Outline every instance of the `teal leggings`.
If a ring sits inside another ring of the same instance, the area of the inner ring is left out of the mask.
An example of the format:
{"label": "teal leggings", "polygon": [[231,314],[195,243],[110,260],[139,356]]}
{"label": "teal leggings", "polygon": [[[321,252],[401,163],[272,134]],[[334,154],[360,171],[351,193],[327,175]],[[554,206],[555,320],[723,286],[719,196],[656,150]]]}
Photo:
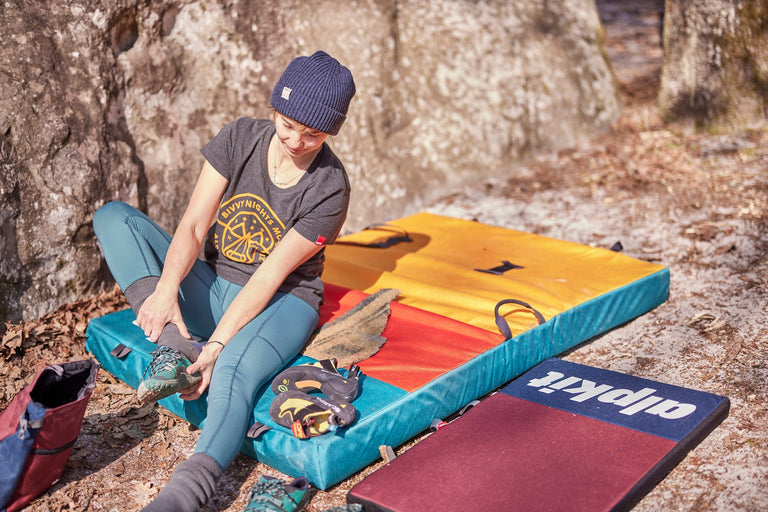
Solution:
{"label": "teal leggings", "polygon": [[[224,471],[238,453],[250,424],[255,399],[262,386],[298,354],[316,327],[319,318],[316,310],[304,301],[290,294],[277,293],[265,309],[230,340],[217,358],[208,392],[208,406],[207,415],[195,452],[204,453],[215,459]],[[111,272],[122,290],[141,278],[160,275],[171,237],[144,214],[125,203],[111,202],[99,209],[94,216],[94,229]],[[179,304],[184,321],[191,333],[207,340],[227,308],[242,287],[217,276],[206,262],[198,259],[180,285]]]}

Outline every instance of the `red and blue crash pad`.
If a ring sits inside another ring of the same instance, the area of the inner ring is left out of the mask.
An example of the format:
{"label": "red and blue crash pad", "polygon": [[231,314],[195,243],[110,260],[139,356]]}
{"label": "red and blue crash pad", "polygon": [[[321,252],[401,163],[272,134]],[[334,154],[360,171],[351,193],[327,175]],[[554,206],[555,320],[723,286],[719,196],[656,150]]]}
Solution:
{"label": "red and blue crash pad", "polygon": [[348,501],[363,504],[367,512],[420,512],[425,510],[458,511],[472,510],[579,511],[585,512],[627,510],[635,504],[728,415],[729,399],[716,395],[557,359],[549,358],[356,484],[348,495]]}
{"label": "red and blue crash pad", "polygon": [[[387,340],[376,354],[358,363],[362,371],[361,392],[354,404],[359,416],[354,425],[313,439],[298,439],[269,418],[269,407],[275,396],[267,386],[257,399],[252,419],[271,428],[257,437],[245,439],[241,451],[291,476],[306,476],[317,488],[328,488],[380,458],[380,445],[397,447],[427,429],[434,418],[445,418],[471,401],[492,392],[535,365],[649,311],[665,301],[669,292],[669,268],[638,260],[616,252],[464,220],[422,213],[340,238],[337,244],[326,249],[326,300],[321,311],[321,324],[332,320],[381,288],[397,288],[401,293],[392,308],[383,336]],[[155,348],[132,322],[135,316],[128,310],[95,319],[88,326],[86,346],[106,370],[136,388]],[[166,409],[198,426],[205,422],[206,397],[187,403],[174,396],[159,401]],[[302,364],[313,360],[303,355],[291,364]]]}

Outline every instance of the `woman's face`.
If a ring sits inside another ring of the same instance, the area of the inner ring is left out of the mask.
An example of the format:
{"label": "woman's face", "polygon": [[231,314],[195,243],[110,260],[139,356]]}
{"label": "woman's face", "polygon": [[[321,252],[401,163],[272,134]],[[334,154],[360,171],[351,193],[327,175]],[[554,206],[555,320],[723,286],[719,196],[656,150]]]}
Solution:
{"label": "woman's face", "polygon": [[291,157],[296,158],[310,154],[318,150],[328,136],[326,133],[315,130],[300,123],[275,111],[275,123],[277,136],[283,148]]}

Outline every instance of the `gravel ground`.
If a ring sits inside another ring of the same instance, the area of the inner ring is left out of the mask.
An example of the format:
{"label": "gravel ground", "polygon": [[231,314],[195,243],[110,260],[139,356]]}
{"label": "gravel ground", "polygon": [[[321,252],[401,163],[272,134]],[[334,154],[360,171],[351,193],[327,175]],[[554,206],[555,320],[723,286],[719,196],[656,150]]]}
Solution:
{"label": "gravel ground", "polygon": [[[677,510],[768,511],[768,422],[766,418],[768,325],[767,267],[768,129],[725,135],[684,133],[661,123],[655,110],[661,62],[659,31],[663,0],[628,2],[599,0],[598,4],[607,29],[608,49],[627,107],[611,131],[580,147],[538,159],[510,171],[508,178],[481,184],[441,199],[425,210],[605,248],[620,240],[627,255],[670,266],[671,288],[669,300],[652,311],[563,355],[564,359],[727,396],[731,401],[730,415],[633,509],[637,511]],[[79,438],[62,479],[27,508],[31,511],[137,511],[158,492],[178,462],[189,455],[200,432],[158,408],[138,406],[133,390],[102,371]],[[6,326],[0,358],[0,408],[46,363],[85,356],[83,342],[88,319],[125,306],[119,291],[67,306],[36,322]],[[224,476],[216,497],[206,510],[242,511],[249,487],[262,475],[286,476],[245,456],[239,456]],[[381,464],[375,464],[329,490],[316,493],[308,509],[317,512],[344,502],[347,490]],[[397,449],[400,454],[417,440]]]}

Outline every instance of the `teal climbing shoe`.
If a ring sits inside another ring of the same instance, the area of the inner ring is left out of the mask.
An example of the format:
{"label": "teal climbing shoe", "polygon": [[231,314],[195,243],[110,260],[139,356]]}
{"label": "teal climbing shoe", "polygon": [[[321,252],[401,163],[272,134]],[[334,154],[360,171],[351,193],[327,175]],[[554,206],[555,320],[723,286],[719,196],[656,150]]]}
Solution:
{"label": "teal climbing shoe", "polygon": [[306,478],[300,477],[287,484],[277,479],[262,475],[250,490],[245,512],[298,512],[304,509],[310,498],[310,487]]}
{"label": "teal climbing shoe", "polygon": [[172,348],[165,346],[160,346],[151,353],[153,357],[146,370],[137,391],[138,400],[142,403],[156,401],[188,388],[201,380],[202,376],[198,374],[190,375],[185,370],[192,363],[184,355]]}

